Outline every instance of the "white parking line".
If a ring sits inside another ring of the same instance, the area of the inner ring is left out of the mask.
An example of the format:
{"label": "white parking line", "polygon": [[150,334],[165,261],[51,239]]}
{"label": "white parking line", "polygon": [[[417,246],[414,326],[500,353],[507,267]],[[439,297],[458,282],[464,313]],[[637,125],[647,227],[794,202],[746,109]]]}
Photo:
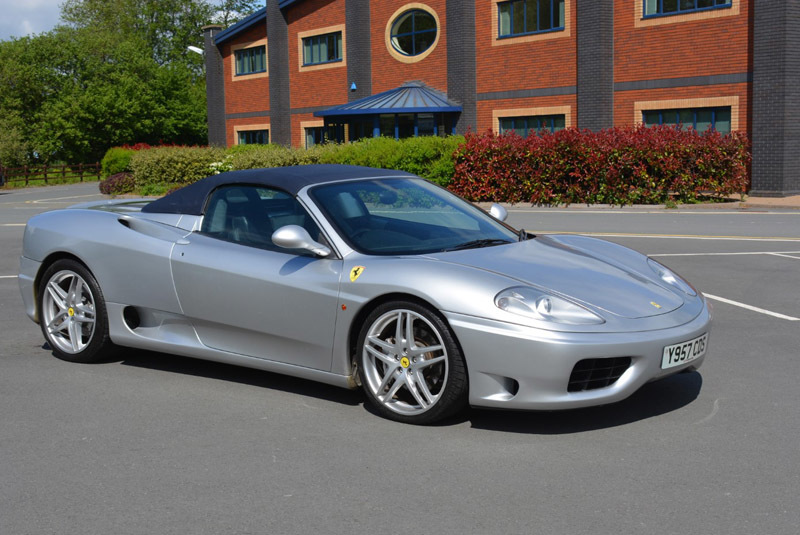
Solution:
{"label": "white parking line", "polygon": [[800,259],[800,258],[788,256],[790,254],[800,254],[800,251],[792,251],[770,252],[736,252],[714,253],[670,253],[650,254],[647,256],[670,257],[693,256],[727,256],[750,255],[767,255],[786,256],[789,258],[795,258]]}
{"label": "white parking line", "polygon": [[661,235],[628,233],[598,233],[554,231],[541,231],[526,229],[530,232],[537,234],[554,234],[577,235],[600,237],[642,238],[663,239],[704,240],[740,241],[779,242],[800,242],[800,238],[786,237],[719,236],[707,235],[671,235],[665,234]]}
{"label": "white parking line", "polygon": [[[784,257],[784,258],[788,258],[800,260],[800,257],[792,256],[786,253],[769,253],[770,255]],[[793,254],[798,254],[798,252],[793,252]]]}
{"label": "white parking line", "polygon": [[26,223],[7,223],[5,224],[0,224],[0,226],[7,227],[22,227],[26,226]]}
{"label": "white parking line", "polygon": [[80,195],[71,196],[52,198],[45,199],[31,200],[25,201],[25,203],[36,204],[43,203],[64,202],[68,200],[83,198],[92,197],[98,197],[103,198],[99,196],[101,195],[94,193],[96,194]]}
{"label": "white parking line", "polygon": [[718,301],[735,306],[770,316],[790,321],[800,321],[800,318],[790,316],[770,311],[749,305],[717,296],[705,293],[703,293],[704,296],[710,299]]}
{"label": "white parking line", "polygon": [[17,275],[12,275],[8,276],[0,276],[0,279],[6,279],[17,278]]}

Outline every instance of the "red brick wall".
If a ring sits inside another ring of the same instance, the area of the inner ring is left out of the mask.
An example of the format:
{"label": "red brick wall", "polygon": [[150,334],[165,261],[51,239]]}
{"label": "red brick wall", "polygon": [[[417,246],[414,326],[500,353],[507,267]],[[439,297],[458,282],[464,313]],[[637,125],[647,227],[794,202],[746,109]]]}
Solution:
{"label": "red brick wall", "polygon": [[[300,108],[339,105],[347,102],[348,89],[346,63],[337,64],[333,67],[320,70],[300,71],[299,66],[301,60],[298,45],[298,33],[345,24],[345,0],[306,0],[289,9],[287,13],[288,33],[291,108]],[[297,136],[293,117],[293,142]],[[346,29],[343,36],[346,43]]]}
{"label": "red brick wall", "polygon": [[[223,58],[225,87],[225,110],[227,114],[269,110],[269,77],[249,77],[248,76],[234,77],[232,57],[232,47],[266,38],[266,26],[259,25],[223,44],[221,53]],[[267,52],[269,55],[269,46]]]}
{"label": "red brick wall", "polygon": [[498,45],[496,21],[496,3],[485,0],[476,0],[477,94],[489,92],[539,88],[573,86],[577,83],[576,68],[577,62],[576,58],[577,50],[576,32],[577,18],[576,0],[566,0],[571,2],[569,12],[570,31],[540,34],[539,40],[514,44],[504,44]]}
{"label": "red brick wall", "polygon": [[392,89],[401,85],[406,81],[419,80],[436,89],[445,92],[447,91],[447,53],[446,30],[446,0],[426,0],[419,2],[427,6],[435,12],[439,20],[439,40],[432,52],[422,60],[414,63],[404,63],[393,57],[387,49],[385,34],[387,25],[391,24],[395,11],[413,2],[401,0],[371,0],[371,11],[372,90],[373,94]]}
{"label": "red brick wall", "polygon": [[[738,15],[718,16],[714,18],[696,18],[708,14],[723,14],[732,13],[731,9],[720,9],[688,16],[685,22],[675,22],[646,27],[636,27],[637,21],[641,21],[641,15],[637,11],[633,0],[615,2],[615,18],[614,22],[615,40],[615,82],[723,74],[747,72],[751,67],[752,31],[749,23],[752,0],[740,0]],[[678,20],[678,16],[660,18],[661,21]]]}
{"label": "red brick wall", "polygon": [[[662,24],[646,26],[634,0],[615,2],[615,65],[614,74],[615,82],[622,82],[744,73],[752,71],[752,0],[738,0],[738,12],[730,8],[685,15],[675,15],[657,20]],[[675,88],[614,92],[614,121],[616,125],[630,125],[640,120],[633,103],[687,99],[697,100],[696,106],[703,106],[703,99],[738,97],[738,130],[750,131],[749,111],[751,98],[751,83],[679,87]]]}

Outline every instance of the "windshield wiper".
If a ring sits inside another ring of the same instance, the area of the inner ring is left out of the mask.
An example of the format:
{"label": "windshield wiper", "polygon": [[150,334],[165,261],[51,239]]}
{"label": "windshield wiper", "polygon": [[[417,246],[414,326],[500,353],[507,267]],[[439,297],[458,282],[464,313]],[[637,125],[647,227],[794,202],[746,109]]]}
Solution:
{"label": "windshield wiper", "polygon": [[485,247],[504,244],[513,243],[505,239],[490,238],[488,239],[480,239],[474,240],[460,244],[450,248],[444,249],[444,251],[452,251],[468,249]]}

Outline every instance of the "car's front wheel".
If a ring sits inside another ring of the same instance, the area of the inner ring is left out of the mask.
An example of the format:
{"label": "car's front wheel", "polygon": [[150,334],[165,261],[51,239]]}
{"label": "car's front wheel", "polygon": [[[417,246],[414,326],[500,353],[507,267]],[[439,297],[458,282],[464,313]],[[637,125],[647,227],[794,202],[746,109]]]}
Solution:
{"label": "car's front wheel", "polygon": [[56,262],[47,268],[41,279],[38,293],[41,329],[55,356],[66,361],[86,363],[95,362],[105,358],[113,346],[110,340],[105,303],[99,286],[91,272],[78,262],[70,259],[64,259]]}
{"label": "car's front wheel", "polygon": [[444,320],[424,306],[410,301],[397,301],[380,305],[368,316],[360,333],[358,350],[360,357],[359,371],[361,382],[368,398],[381,414],[390,419],[415,424],[428,424],[458,413],[466,405],[468,387],[467,374],[462,353],[449,327]]}

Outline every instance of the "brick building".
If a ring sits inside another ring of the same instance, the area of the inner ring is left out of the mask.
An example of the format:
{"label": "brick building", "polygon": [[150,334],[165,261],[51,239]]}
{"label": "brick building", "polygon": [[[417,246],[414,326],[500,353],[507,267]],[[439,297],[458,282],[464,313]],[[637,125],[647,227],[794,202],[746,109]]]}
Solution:
{"label": "brick building", "polygon": [[226,145],[270,142],[304,147],[326,139],[351,140],[367,136],[445,135],[454,132],[513,129],[522,135],[543,128],[554,130],[571,126],[596,129],[619,125],[679,123],[697,128],[749,132],[753,143],[752,195],[787,195],[800,193],[800,39],[800,0],[775,1],[731,0],[266,0],[266,7],[228,29],[205,27],[209,133],[210,144]]}

